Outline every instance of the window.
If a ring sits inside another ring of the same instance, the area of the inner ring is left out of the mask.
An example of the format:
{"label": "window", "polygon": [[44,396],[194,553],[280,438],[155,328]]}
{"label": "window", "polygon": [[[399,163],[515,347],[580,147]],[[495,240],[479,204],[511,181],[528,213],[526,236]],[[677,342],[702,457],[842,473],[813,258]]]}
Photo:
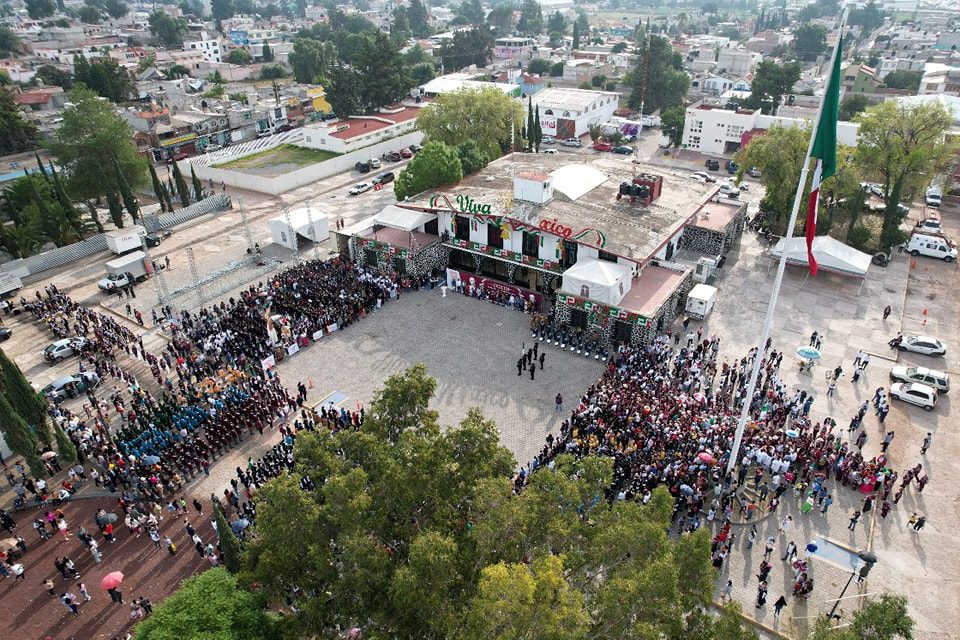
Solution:
{"label": "window", "polygon": [[615,254],[600,249],[598,252],[598,259],[601,260],[608,261],[614,263],[618,263],[618,258]]}
{"label": "window", "polygon": [[502,249],[504,245],[504,241],[501,235],[501,230],[499,226],[492,223],[487,223],[487,244],[492,247]]}
{"label": "window", "polygon": [[457,215],[455,218],[455,238],[462,240],[469,241],[470,237],[470,220],[465,216],[461,216]]}
{"label": "window", "polygon": [[522,247],[522,254],[528,257],[537,258],[539,254],[539,244],[540,238],[539,236],[526,231],[523,232]]}

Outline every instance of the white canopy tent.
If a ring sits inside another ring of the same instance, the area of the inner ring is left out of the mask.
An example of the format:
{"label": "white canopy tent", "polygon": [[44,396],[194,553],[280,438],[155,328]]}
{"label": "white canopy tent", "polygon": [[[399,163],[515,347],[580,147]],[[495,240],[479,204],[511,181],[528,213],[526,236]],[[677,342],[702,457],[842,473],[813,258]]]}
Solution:
{"label": "white canopy tent", "polygon": [[[849,246],[829,236],[816,236],[813,242],[813,255],[817,262],[819,269],[843,275],[861,278],[865,277],[871,263],[872,257]],[[793,237],[787,246],[787,263],[793,265],[808,266],[808,259],[806,241],[805,237]],[[779,259],[784,251],[785,239],[781,239],[771,252],[774,258]]]}
{"label": "white canopy tent", "polygon": [[394,205],[389,205],[374,216],[373,220],[376,225],[407,231],[417,231],[425,224],[437,218],[436,214],[407,209]]}
{"label": "white canopy tent", "polygon": [[613,262],[589,259],[581,259],[562,274],[562,292],[575,296],[586,298],[610,305],[617,305],[631,288],[632,282],[632,271],[630,267]]}
{"label": "white canopy tent", "polygon": [[271,234],[272,242],[293,249],[297,248],[296,234],[311,242],[321,242],[329,238],[329,224],[328,217],[317,209],[299,208],[289,211],[289,215],[282,215],[267,221]]}

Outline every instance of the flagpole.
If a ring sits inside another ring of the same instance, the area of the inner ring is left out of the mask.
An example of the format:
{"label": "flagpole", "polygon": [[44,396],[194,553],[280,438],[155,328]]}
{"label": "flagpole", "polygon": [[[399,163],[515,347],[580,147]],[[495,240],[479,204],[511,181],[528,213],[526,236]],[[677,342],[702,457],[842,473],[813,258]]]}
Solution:
{"label": "flagpole", "polygon": [[[809,142],[784,239],[784,249],[781,254],[764,321],[752,367],[750,376],[727,465],[726,474],[731,473],[738,462],[743,435],[756,389],[762,355],[769,337],[785,270],[788,251],[787,246],[792,237],[808,176],[811,156],[818,128],[822,117],[827,96],[825,91],[824,97],[821,101],[811,133]],[[840,23],[839,34],[831,56],[829,68],[832,74],[839,51],[849,11],[849,6],[844,9]],[[829,87],[831,77],[828,77],[824,87]]]}

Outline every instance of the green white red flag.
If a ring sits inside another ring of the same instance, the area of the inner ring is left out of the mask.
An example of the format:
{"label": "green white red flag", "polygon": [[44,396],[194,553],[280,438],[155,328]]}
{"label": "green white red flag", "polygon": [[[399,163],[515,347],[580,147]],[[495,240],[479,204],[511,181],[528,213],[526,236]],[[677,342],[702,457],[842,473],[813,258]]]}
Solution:
{"label": "green white red flag", "polygon": [[808,206],[805,229],[810,274],[815,276],[819,268],[813,255],[812,246],[816,231],[820,184],[835,174],[836,168],[837,134],[842,53],[842,33],[841,33],[823,102],[811,154],[817,161],[813,176]]}

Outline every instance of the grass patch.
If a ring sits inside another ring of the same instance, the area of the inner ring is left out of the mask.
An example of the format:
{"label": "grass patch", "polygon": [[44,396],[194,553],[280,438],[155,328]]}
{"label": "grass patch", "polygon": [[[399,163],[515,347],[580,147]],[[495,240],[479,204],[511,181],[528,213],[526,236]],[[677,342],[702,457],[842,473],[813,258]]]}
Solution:
{"label": "grass patch", "polygon": [[303,166],[319,163],[338,156],[339,154],[329,151],[310,149],[289,144],[284,144],[277,147],[246,156],[214,166],[215,168],[236,169],[250,169],[263,168],[271,165],[288,164]]}

